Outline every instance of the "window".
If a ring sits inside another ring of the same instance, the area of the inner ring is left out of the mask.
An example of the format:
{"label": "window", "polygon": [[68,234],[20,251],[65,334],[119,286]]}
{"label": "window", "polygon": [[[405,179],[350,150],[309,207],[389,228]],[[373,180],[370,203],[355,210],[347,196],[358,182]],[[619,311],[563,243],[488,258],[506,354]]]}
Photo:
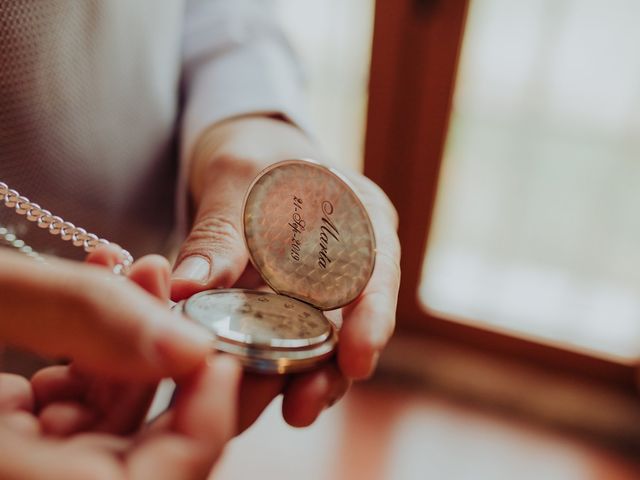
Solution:
{"label": "window", "polygon": [[420,290],[421,301],[430,309],[485,326],[623,360],[636,359],[640,353],[640,182],[640,115],[640,59],[636,47],[640,42],[636,21],[640,13],[640,5],[633,1],[533,0],[474,0],[470,4],[434,219]]}
{"label": "window", "polygon": [[376,10],[364,171],[386,190],[399,211],[403,277],[398,314],[400,328],[447,339],[479,349],[617,384],[626,390],[634,388],[634,363],[639,355],[638,298],[640,228],[633,211],[640,198],[639,144],[634,140],[640,60],[632,55],[638,35],[633,28],[634,2],[556,1],[454,0],[404,0],[377,3]]}

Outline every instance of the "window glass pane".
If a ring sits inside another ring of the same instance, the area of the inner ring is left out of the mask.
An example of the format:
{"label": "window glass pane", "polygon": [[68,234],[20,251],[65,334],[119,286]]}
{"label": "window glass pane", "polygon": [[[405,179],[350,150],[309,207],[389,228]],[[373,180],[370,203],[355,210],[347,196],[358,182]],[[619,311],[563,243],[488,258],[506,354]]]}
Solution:
{"label": "window glass pane", "polygon": [[472,0],[465,37],[434,222],[420,289],[421,300],[428,308],[465,321],[619,359],[638,358],[640,351],[640,55],[639,2],[632,0]]}
{"label": "window glass pane", "polygon": [[313,129],[328,156],[339,164],[361,169],[362,163],[364,130],[366,110],[367,91],[374,9],[374,0],[277,0],[279,14],[283,25],[306,70],[309,102],[309,110]]}

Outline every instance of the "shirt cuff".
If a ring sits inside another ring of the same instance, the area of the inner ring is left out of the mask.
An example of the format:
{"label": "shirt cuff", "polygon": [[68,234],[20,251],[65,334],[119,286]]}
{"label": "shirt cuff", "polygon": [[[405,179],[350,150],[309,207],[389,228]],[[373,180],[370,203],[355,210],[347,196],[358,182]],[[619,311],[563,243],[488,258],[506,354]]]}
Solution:
{"label": "shirt cuff", "polygon": [[187,189],[190,162],[195,144],[204,131],[220,121],[239,116],[260,114],[281,116],[310,135],[305,107],[303,77],[300,67],[285,39],[276,31],[270,38],[256,36],[253,41],[233,43],[209,55],[204,55],[186,67],[184,87],[187,93],[182,122],[182,134],[180,150],[180,163],[176,204],[177,220],[177,234],[181,240],[188,232],[188,217],[189,198]]}

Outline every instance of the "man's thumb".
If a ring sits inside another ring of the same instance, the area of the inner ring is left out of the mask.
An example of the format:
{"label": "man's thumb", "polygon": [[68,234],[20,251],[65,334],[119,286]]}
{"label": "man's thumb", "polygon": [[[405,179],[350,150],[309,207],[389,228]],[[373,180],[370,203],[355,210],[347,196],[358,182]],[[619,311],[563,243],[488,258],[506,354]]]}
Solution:
{"label": "man's thumb", "polygon": [[214,180],[208,183],[201,196],[193,226],[178,255],[172,278],[172,300],[177,301],[190,296],[197,292],[213,288],[227,288],[232,286],[239,278],[246,266],[248,258],[242,231],[242,204],[245,192],[251,181],[252,175],[239,175],[237,179],[232,176],[220,175]]}

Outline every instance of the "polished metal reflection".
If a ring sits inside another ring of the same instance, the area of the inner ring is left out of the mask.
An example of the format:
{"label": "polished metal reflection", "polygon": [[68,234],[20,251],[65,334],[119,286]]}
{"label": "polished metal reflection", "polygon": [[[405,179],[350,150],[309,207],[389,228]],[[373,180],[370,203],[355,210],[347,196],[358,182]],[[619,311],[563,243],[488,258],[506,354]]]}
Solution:
{"label": "polished metal reflection", "polygon": [[373,271],[375,255],[375,240],[372,226],[364,207],[345,179],[332,169],[304,160],[291,160],[276,164],[265,170],[254,182],[245,200],[244,217],[244,229],[247,246],[253,263],[264,279],[277,292],[301,300],[323,310],[335,309],[350,303],[363,291]]}
{"label": "polished metal reflection", "polygon": [[179,304],[179,308],[190,318],[207,328],[215,335],[214,346],[217,350],[233,355],[249,370],[264,373],[291,373],[311,369],[332,356],[337,340],[335,329],[331,322],[318,310],[302,302],[283,296],[266,292],[237,289],[222,289],[202,292]]}
{"label": "polished metal reflection", "polygon": [[190,298],[185,305],[185,314],[215,332],[217,336],[228,340],[250,344],[255,347],[271,347],[294,348],[316,345],[326,340],[331,333],[330,324],[320,311],[308,305],[294,299],[265,292],[229,289],[202,292]]}

